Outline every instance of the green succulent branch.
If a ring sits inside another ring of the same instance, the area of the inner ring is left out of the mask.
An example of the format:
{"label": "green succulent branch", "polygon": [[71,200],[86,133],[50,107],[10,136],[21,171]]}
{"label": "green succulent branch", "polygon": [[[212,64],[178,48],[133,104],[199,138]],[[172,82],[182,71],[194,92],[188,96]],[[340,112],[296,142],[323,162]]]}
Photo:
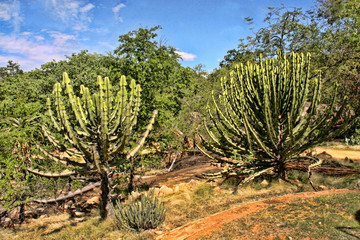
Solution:
{"label": "green succulent branch", "polygon": [[[229,75],[221,79],[222,92],[217,100],[213,93],[214,115],[208,107],[208,119],[204,119],[204,124],[208,137],[199,136],[201,143],[197,145],[204,154],[218,161],[230,165],[229,169],[233,171],[242,178],[241,184],[251,180],[263,174],[272,172],[280,178],[286,179],[286,163],[297,160],[299,155],[307,149],[333,138],[343,133],[353,125],[358,119],[350,119],[350,111],[345,111],[345,103],[335,114],[333,111],[336,100],[334,96],[332,103],[324,111],[319,110],[321,88],[320,79],[310,79],[310,54],[301,54],[293,53],[289,55],[279,55],[277,59],[269,59],[263,60],[261,56],[257,65],[249,62],[235,65]],[[316,160],[308,170],[319,165]],[[244,156],[240,159],[232,159],[233,155]],[[344,122],[338,125],[343,116]],[[224,171],[222,175],[229,174]],[[306,105],[310,106],[305,110]]]}
{"label": "green succulent branch", "polygon": [[[47,101],[48,115],[52,124],[52,128],[42,125],[44,135],[57,151],[49,152],[38,144],[38,147],[44,156],[53,161],[66,166],[68,170],[60,173],[46,172],[31,168],[27,169],[31,173],[50,178],[69,177],[75,175],[90,175],[97,184],[92,183],[80,190],[48,201],[42,199],[37,201],[43,203],[63,200],[90,190],[95,186],[101,185],[100,215],[104,219],[108,214],[110,195],[110,182],[116,165],[133,157],[143,145],[155,121],[157,110],[155,110],[145,131],[139,141],[134,146],[130,144],[134,126],[136,125],[140,107],[141,87],[135,81],[131,80],[128,93],[126,77],[121,75],[119,90],[114,96],[109,78],[97,77],[98,92],[91,94],[87,87],[80,85],[80,91],[81,97],[75,95],[72,85],[67,73],[63,73],[63,79],[62,84],[56,83],[53,89],[54,103],[48,97]],[[60,143],[54,135],[53,130],[61,134],[67,144]],[[52,110],[54,105],[56,113]]]}

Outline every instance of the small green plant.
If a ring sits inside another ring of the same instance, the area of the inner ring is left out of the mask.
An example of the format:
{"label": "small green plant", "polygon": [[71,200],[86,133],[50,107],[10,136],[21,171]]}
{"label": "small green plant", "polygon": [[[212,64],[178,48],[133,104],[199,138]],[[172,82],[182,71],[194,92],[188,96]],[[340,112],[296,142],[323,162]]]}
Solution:
{"label": "small green plant", "polygon": [[142,194],[136,199],[131,197],[127,204],[123,204],[118,200],[115,205],[112,205],[115,222],[120,228],[124,228],[133,229],[140,232],[141,231],[149,229],[153,229],[160,225],[165,219],[166,209],[165,204],[159,197],[155,195],[154,191],[150,191],[150,192]]}
{"label": "small green plant", "polygon": [[345,137],[344,141],[345,143],[345,145],[352,145],[350,146],[359,145],[360,143],[360,129],[357,128],[353,134],[353,135],[350,136],[350,138]]}
{"label": "small green plant", "polygon": [[211,185],[207,184],[204,184],[197,186],[194,191],[194,193],[197,198],[208,199],[214,194],[214,189]]}

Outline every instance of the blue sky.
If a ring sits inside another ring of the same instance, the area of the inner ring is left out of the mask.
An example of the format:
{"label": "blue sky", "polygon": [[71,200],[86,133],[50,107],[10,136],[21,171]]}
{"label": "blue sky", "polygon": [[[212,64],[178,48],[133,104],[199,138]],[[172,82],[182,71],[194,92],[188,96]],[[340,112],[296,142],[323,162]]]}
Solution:
{"label": "blue sky", "polygon": [[262,27],[262,21],[268,11],[267,6],[279,7],[282,3],[286,6],[295,7],[301,7],[306,10],[315,5],[315,0],[182,0],[101,0],[0,0],[0,66],[6,66],[8,60],[12,60],[20,64],[24,70],[31,70],[37,68],[48,61],[65,59],[65,55],[70,55],[84,49],[94,52],[104,54],[115,49],[118,45],[118,36],[141,27],[153,27],[160,24],[162,28],[158,33],[159,39],[176,48],[183,58],[182,65],[193,67],[202,63],[208,71],[216,68],[228,50],[236,48],[240,39],[252,34],[244,18],[249,16],[254,18],[254,29]]}

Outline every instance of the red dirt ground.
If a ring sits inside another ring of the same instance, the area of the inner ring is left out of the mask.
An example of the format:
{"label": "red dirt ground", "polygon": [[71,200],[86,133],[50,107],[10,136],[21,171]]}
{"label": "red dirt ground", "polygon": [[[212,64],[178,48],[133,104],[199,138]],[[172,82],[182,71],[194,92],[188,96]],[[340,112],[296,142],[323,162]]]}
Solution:
{"label": "red dirt ground", "polygon": [[[158,236],[156,239],[173,240],[179,240],[186,239],[188,240],[195,239],[201,236],[210,234],[213,231],[220,228],[225,224],[237,219],[247,216],[249,214],[268,207],[273,204],[280,204],[302,198],[309,198],[331,194],[338,194],[347,193],[352,190],[340,189],[338,190],[329,190],[318,192],[308,192],[288,195],[269,199],[252,203],[239,207],[215,214],[215,215],[192,222],[171,231]],[[166,185],[170,187],[179,183],[189,181],[199,176],[204,172],[213,172],[218,171],[221,169],[210,164],[209,159],[201,156],[195,156],[179,161],[179,165],[175,167],[173,172],[167,173],[168,172],[155,176],[149,176],[143,180],[157,186]],[[347,159],[356,162],[360,162],[360,151],[352,150],[346,150],[328,147],[318,147],[313,150],[313,154],[329,154],[326,158],[341,160]],[[342,171],[346,174],[347,170],[340,167],[325,163],[325,165],[319,168],[319,172],[323,172],[328,173]]]}
{"label": "red dirt ground", "polygon": [[[210,159],[202,155],[196,155],[177,160],[173,168],[173,171],[169,172],[166,171],[155,175],[149,175],[141,177],[140,183],[142,182],[154,187],[160,187],[165,184],[168,188],[173,186],[183,182],[188,182],[193,179],[197,179],[202,178],[202,173],[212,173],[221,171],[222,168],[212,165]],[[313,149],[313,154],[327,155],[328,160],[329,159],[343,160],[348,157],[348,161],[352,160],[356,162],[360,163],[360,151],[352,150],[345,150],[327,147],[317,147]],[[357,171],[352,168],[341,166],[325,161],[321,166],[313,170],[314,172],[318,172],[327,175],[337,176],[351,174]],[[307,170],[306,168],[308,164],[306,164],[295,166],[290,166],[291,168],[301,170]]]}
{"label": "red dirt ground", "polygon": [[337,190],[330,190],[318,192],[306,192],[286,195],[256,202],[252,203],[222,212],[213,215],[190,223],[166,233],[158,236],[156,239],[159,240],[181,240],[185,239],[188,240],[192,240],[196,239],[201,236],[208,235],[215,230],[222,228],[224,224],[228,223],[232,221],[246,216],[257,211],[268,207],[274,204],[278,205],[282,204],[299,199],[311,198],[331,194],[342,194],[358,190],[339,189]]}
{"label": "red dirt ground", "polygon": [[164,172],[160,174],[145,176],[141,177],[141,181],[155,187],[160,187],[165,184],[168,187],[172,187],[180,183],[188,182],[193,179],[197,179],[201,178],[203,173],[211,173],[221,171],[222,169],[211,164],[210,159],[201,155],[196,155],[198,156],[193,156],[181,159],[174,165],[173,171],[169,172]]}
{"label": "red dirt ground", "polygon": [[[252,213],[270,206],[273,204],[280,204],[302,198],[308,198],[337,193],[340,194],[350,192],[350,190],[326,190],[328,191],[301,193],[286,195],[252,203],[232,209],[189,223],[181,227],[165,233],[156,238],[168,240],[175,239],[179,240],[182,239],[195,239],[201,236],[209,234],[213,231],[222,227],[224,224],[246,216]],[[171,187],[183,182],[188,182],[193,179],[201,178],[202,173],[207,173],[220,171],[222,168],[212,165],[209,159],[201,155],[199,156],[193,156],[179,160],[175,164],[172,172],[167,172],[160,174],[142,177],[142,181],[151,185],[152,186],[160,186],[164,185]],[[316,154],[325,152],[331,155],[330,157],[339,160],[347,158],[360,163],[360,151],[339,149],[326,147],[318,147],[312,150]],[[331,168],[334,166],[323,166]]]}

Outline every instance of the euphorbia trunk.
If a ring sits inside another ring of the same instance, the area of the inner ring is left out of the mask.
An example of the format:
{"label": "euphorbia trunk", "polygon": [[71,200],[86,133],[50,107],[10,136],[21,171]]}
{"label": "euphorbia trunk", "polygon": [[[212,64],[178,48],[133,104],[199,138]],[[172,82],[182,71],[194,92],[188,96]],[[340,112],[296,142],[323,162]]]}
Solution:
{"label": "euphorbia trunk", "polygon": [[108,205],[110,204],[110,194],[109,181],[108,177],[106,173],[104,173],[101,178],[101,196],[99,204],[100,214],[101,218],[104,219],[107,217],[109,209]]}

